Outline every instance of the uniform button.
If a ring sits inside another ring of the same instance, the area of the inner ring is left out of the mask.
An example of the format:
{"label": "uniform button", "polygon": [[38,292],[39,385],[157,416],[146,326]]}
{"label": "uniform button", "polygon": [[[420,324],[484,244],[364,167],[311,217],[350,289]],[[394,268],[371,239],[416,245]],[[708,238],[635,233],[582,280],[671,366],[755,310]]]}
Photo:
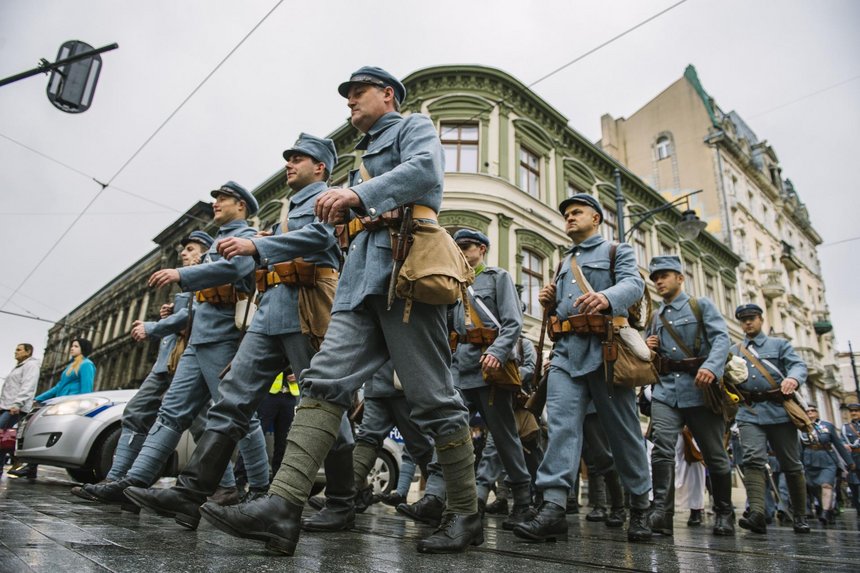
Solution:
{"label": "uniform button", "polygon": [[673,347],[672,350],[675,351],[678,349],[675,347]]}
{"label": "uniform button", "polygon": [[673,321],[669,321],[669,324],[673,324]]}
{"label": "uniform button", "polygon": [[369,213],[371,216],[375,216],[376,214],[376,210],[375,208],[371,208],[369,209]]}
{"label": "uniform button", "polygon": [[356,248],[356,245],[354,245],[350,248],[353,250],[357,249]]}
{"label": "uniform button", "polygon": [[671,313],[672,311],[671,309],[667,309],[667,313]]}

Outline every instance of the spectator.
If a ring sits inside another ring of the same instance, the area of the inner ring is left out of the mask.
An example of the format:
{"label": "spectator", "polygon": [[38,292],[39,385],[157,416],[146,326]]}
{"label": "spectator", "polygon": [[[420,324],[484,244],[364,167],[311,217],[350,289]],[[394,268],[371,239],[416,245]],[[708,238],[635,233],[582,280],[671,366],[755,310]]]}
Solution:
{"label": "spectator", "polygon": [[[88,357],[92,351],[92,343],[86,339],[79,337],[72,340],[70,352],[71,361],[64,370],[58,383],[52,388],[35,397],[35,402],[43,402],[51,398],[92,392],[96,369],[94,364]],[[21,468],[9,471],[9,475],[15,477],[26,477],[31,483],[37,476],[37,464],[28,464]]]}
{"label": "spectator", "polygon": [[[13,427],[17,423],[21,416],[26,414],[31,409],[33,402],[39,375],[40,364],[39,360],[33,357],[33,345],[26,343],[17,344],[15,352],[16,365],[7,377],[0,393],[0,430],[5,430]],[[7,455],[13,453],[12,451],[0,450],[0,475]]]}

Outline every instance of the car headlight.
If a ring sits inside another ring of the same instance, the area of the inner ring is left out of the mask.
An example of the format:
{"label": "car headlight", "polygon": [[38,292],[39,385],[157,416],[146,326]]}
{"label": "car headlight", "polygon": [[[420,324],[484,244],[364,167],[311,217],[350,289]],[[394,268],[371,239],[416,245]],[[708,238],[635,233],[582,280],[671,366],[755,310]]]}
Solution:
{"label": "car headlight", "polygon": [[85,415],[110,403],[109,399],[102,397],[91,397],[71,400],[67,400],[54,404],[45,407],[41,413],[42,416],[65,415]]}

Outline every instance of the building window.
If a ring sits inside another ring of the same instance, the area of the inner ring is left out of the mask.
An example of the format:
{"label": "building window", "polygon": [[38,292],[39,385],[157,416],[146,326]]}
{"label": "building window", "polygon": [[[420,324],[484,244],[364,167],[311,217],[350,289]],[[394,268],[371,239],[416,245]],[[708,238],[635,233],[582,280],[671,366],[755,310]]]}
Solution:
{"label": "building window", "polygon": [[519,175],[519,187],[532,196],[538,198],[540,197],[540,157],[524,147],[520,147]]}
{"label": "building window", "polygon": [[568,181],[567,184],[567,196],[568,198],[574,195],[583,192],[572,182]]}
{"label": "building window", "polygon": [[475,123],[444,123],[440,124],[440,136],[445,157],[445,171],[450,172],[459,172],[474,173],[478,172],[478,161],[479,125]]}
{"label": "building window", "polygon": [[616,240],[617,218],[615,212],[608,209],[604,204],[603,209],[604,218],[599,228],[602,235],[606,240],[611,242]]}
{"label": "building window", "polygon": [[695,286],[695,263],[690,259],[683,259],[683,268],[685,279],[684,283],[685,287],[684,288],[687,294],[692,297],[697,296],[697,290]]}
{"label": "building window", "polygon": [[649,262],[647,254],[646,239],[645,232],[640,229],[638,229],[635,233],[633,244],[638,265],[646,268]]}
{"label": "building window", "polygon": [[522,266],[521,270],[523,286],[522,299],[526,306],[525,312],[532,316],[540,316],[542,311],[538,298],[539,293],[544,285],[544,259],[537,253],[528,249],[522,249]]}
{"label": "building window", "polygon": [[716,302],[717,298],[715,279],[714,275],[708,273],[704,273],[705,283],[705,296]]}
{"label": "building window", "polygon": [[733,317],[737,304],[736,305],[735,286],[727,284],[724,283],[725,302],[726,310],[725,314]]}
{"label": "building window", "polygon": [[676,249],[674,245],[665,241],[661,241],[660,244],[661,250],[660,255],[672,255],[676,254]]}
{"label": "building window", "polygon": [[657,139],[656,145],[657,159],[660,160],[665,159],[671,156],[671,144],[670,140],[668,136],[662,136]]}

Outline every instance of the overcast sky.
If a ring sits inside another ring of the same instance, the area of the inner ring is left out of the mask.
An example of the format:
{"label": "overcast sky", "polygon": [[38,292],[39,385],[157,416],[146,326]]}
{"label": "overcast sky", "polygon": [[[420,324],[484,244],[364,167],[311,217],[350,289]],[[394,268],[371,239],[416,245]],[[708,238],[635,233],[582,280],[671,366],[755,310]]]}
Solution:
{"label": "overcast sky", "polygon": [[[117,187],[164,205],[154,205],[109,187],[11,299],[6,301],[100,189],[88,176],[108,182],[164,120],[274,6],[277,0],[149,2],[3,0],[0,4],[0,78],[29,69],[42,57],[54,61],[60,43],[76,38],[97,47],[115,42],[121,47],[103,56],[104,65],[92,108],[79,116],[60,112],[46,100],[44,75],[0,88],[0,308],[57,320],[155,246],[151,239],[197,200],[208,200],[208,191],[231,178],[252,189],[282,166],[281,152],[302,130],[324,136],[349,116],[335,86],[362,64],[379,65],[402,77],[429,65],[468,63],[498,67],[528,84],[676,2],[671,0],[557,1],[458,1],[375,3],[350,0],[311,3],[284,1],[114,181]],[[687,64],[694,63],[704,86],[724,111],[736,110],[775,149],[786,177],[791,178],[826,244],[819,249],[839,348],[860,347],[860,304],[857,300],[859,240],[834,244],[858,236],[857,134],[860,129],[860,1],[690,0],[534,87],[536,92],[570,119],[570,125],[593,141],[600,139],[600,115],[628,116],[681,76]],[[0,377],[10,372],[16,342],[30,341],[42,355],[49,324],[0,314]],[[8,137],[89,175],[80,175],[9,141]]]}

